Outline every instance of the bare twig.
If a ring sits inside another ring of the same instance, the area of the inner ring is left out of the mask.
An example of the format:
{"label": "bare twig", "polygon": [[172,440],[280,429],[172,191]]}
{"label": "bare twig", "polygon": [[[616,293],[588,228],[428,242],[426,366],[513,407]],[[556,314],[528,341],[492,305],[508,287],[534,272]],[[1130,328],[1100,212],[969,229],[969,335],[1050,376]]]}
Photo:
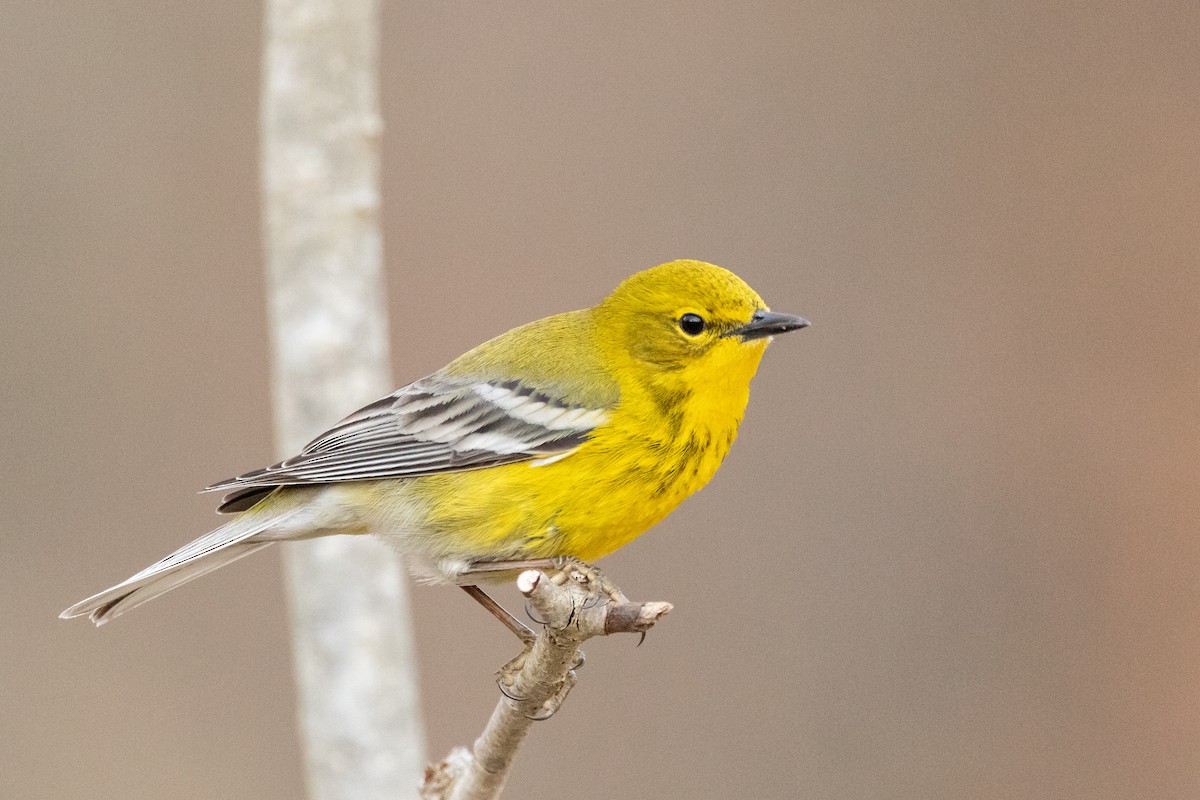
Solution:
{"label": "bare twig", "polygon": [[[306,440],[350,410],[391,390],[378,216],[378,135],[381,127],[376,88],[378,0],[270,0],[266,5],[262,122],[262,180],[272,329],[277,443],[284,456],[297,452]],[[357,537],[330,537],[288,545],[286,552],[300,721],[305,747],[309,792],[315,800],[377,800],[414,797],[424,760],[405,583],[393,556],[380,543]]]}
{"label": "bare twig", "polygon": [[543,573],[529,569],[518,577],[517,585],[541,620],[547,623],[531,648],[501,670],[499,680],[502,694],[483,733],[476,741],[472,751],[457,747],[441,763],[427,767],[421,796],[426,800],[489,800],[500,795],[517,749],[533,721],[553,715],[575,682],[574,667],[581,661],[580,644],[587,639],[613,633],[644,633],[673,608],[668,602],[633,603],[622,598],[598,598],[584,574],[568,572],[566,580],[553,580]]}

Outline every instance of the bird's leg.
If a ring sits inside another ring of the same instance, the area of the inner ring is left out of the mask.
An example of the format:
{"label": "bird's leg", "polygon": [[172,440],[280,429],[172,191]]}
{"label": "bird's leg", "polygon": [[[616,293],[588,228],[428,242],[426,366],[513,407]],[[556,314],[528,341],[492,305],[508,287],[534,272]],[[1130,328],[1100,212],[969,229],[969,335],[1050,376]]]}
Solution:
{"label": "bird's leg", "polygon": [[521,653],[501,667],[497,674],[497,685],[501,692],[510,698],[519,701],[524,699],[513,694],[517,676],[524,665],[526,659],[531,650],[536,636],[530,629],[512,615],[478,586],[472,585],[462,585],[461,588],[513,632],[522,642],[524,646]]}
{"label": "bird's leg", "polygon": [[511,614],[481,589],[474,585],[462,585],[461,588],[500,621],[520,639],[527,649],[531,647],[536,637],[534,632]]}

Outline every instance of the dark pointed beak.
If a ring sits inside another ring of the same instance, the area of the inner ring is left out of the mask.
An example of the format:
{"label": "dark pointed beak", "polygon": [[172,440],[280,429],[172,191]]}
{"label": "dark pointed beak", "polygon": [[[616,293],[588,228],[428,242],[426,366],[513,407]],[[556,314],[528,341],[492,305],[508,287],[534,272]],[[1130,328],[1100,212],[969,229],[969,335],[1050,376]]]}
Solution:
{"label": "dark pointed beak", "polygon": [[771,336],[808,327],[811,323],[803,317],[760,310],[754,313],[749,323],[728,332],[725,336],[738,336],[743,342]]}

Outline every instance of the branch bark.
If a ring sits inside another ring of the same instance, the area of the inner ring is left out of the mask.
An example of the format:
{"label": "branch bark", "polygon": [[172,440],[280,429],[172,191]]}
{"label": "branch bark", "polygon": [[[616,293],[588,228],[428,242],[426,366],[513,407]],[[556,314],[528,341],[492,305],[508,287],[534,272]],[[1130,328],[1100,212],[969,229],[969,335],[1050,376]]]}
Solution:
{"label": "branch bark", "polygon": [[500,795],[519,746],[533,722],[554,714],[575,682],[574,666],[581,662],[580,644],[590,638],[615,633],[644,633],[673,608],[666,602],[634,603],[620,597],[600,603],[586,576],[576,572],[567,572],[564,580],[555,580],[540,571],[529,570],[518,576],[517,585],[545,626],[530,649],[500,670],[501,696],[485,728],[471,751],[456,747],[441,763],[427,767],[420,796],[425,800],[490,800]]}
{"label": "branch bark", "polygon": [[[378,137],[381,129],[376,86],[378,0],[267,0],[262,109],[262,174],[265,236],[274,357],[276,439],[283,457],[298,452],[305,441],[348,411],[391,391],[379,224]],[[285,547],[298,691],[298,712],[305,749],[309,794],[318,800],[366,800],[415,796],[424,760],[406,586],[393,555],[382,545],[363,537],[328,537]]]}

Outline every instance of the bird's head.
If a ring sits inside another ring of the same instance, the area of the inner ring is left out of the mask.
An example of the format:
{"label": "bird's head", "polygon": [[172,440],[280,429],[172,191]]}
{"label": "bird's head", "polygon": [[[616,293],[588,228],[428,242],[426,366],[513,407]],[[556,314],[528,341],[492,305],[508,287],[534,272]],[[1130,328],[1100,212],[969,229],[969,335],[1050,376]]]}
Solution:
{"label": "bird's head", "polygon": [[802,317],[770,312],[761,297],[734,273],[714,265],[694,260],[678,260],[639,272],[624,281],[595,308],[597,330],[610,365],[627,364],[629,376],[640,376],[661,387],[707,392],[746,389],[772,336],[805,327],[810,323]]}

